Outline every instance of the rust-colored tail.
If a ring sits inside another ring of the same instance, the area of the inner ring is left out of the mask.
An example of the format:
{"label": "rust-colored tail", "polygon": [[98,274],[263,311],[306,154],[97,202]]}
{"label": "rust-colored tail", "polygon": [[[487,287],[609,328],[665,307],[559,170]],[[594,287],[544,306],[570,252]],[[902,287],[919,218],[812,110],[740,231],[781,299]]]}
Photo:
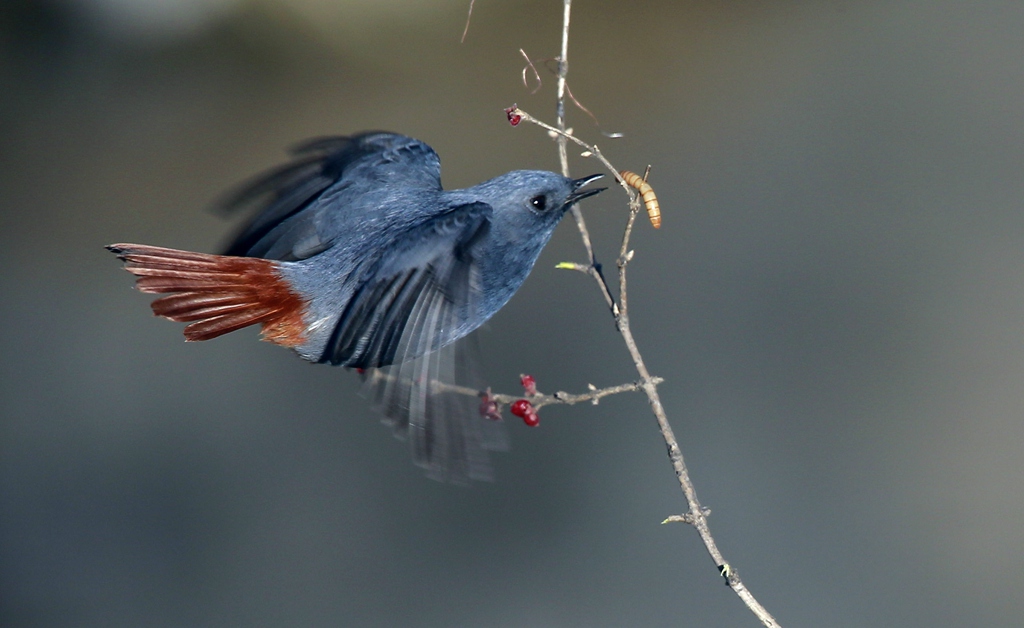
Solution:
{"label": "rust-colored tail", "polygon": [[171,293],[151,303],[154,314],[174,321],[191,323],[183,330],[187,341],[207,340],[258,323],[262,324],[263,339],[288,347],[300,346],[305,340],[304,314],[307,302],[294,292],[280,273],[278,262],[256,258],[214,255],[136,244],[115,244],[106,247],[125,262],[125,269],[138,277],[136,286],[140,291],[148,293]]}

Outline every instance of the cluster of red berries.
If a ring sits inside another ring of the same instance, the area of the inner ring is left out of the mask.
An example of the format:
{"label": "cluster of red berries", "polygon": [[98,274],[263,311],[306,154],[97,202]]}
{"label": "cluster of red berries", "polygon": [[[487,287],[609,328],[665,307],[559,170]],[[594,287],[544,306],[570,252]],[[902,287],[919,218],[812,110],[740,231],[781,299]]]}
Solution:
{"label": "cluster of red berries", "polygon": [[521,418],[527,426],[536,427],[539,423],[539,417],[531,402],[525,399],[519,399],[511,404],[510,410],[512,414]]}
{"label": "cluster of red berries", "polygon": [[[527,426],[536,427],[539,423],[539,417],[536,410],[528,399],[519,399],[511,404],[510,410],[512,414],[521,418]],[[521,374],[520,382],[527,397],[532,397],[538,394],[534,377],[527,374]]]}
{"label": "cluster of red berries", "polygon": [[[510,404],[510,410],[513,415],[522,419],[527,426],[534,427],[539,425],[539,417],[536,410],[528,399],[519,399]],[[482,417],[492,420],[498,421],[502,419],[500,407],[489,389],[480,394],[481,400],[479,412]],[[535,378],[527,374],[522,374],[519,379],[527,397],[533,397],[538,395]]]}

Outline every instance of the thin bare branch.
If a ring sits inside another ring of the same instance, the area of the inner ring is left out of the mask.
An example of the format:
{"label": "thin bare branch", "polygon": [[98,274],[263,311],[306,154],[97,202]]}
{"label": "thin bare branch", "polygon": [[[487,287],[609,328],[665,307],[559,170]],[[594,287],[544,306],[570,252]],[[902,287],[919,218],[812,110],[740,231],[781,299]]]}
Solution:
{"label": "thin bare branch", "polygon": [[470,24],[474,6],[476,0],[470,0],[466,23],[465,24],[464,31],[461,38],[460,43],[464,43],[467,35]]}
{"label": "thin bare branch", "polygon": [[[694,515],[687,513],[678,515],[671,515],[661,522],[663,525],[669,523],[686,523],[692,525],[695,521]],[[705,508],[702,513],[704,517],[710,516],[712,510]]]}
{"label": "thin bare branch", "polygon": [[[601,125],[595,114],[588,108],[581,103],[573,94],[567,80],[565,83],[565,93],[577,108],[586,114],[600,130]],[[559,75],[559,57],[542,59],[541,62],[546,70],[557,76]],[[606,137],[615,139],[624,137],[624,133],[606,131],[602,129],[601,133]]]}
{"label": "thin bare branch", "polygon": [[[658,378],[652,377],[635,342],[629,322],[627,267],[634,254],[629,248],[630,237],[640,206],[640,195],[627,185],[615,167],[605,158],[596,145],[590,145],[574,136],[566,129],[564,100],[566,93],[567,55],[571,0],[564,0],[562,45],[558,68],[557,126],[553,127],[514,107],[509,110],[509,116],[517,115],[556,134],[563,176],[569,176],[567,145],[570,140],[583,147],[610,171],[629,196],[629,212],[617,262],[619,278],[619,306],[612,308],[613,317],[641,379],[636,384],[645,392],[667,447],[669,457],[688,507],[688,512],[668,518],[665,522],[678,521],[688,523],[696,529],[720,575],[763,625],[771,627],[779,626],[778,622],[754,597],[739,578],[738,571],[725,560],[710,531],[707,519],[710,512],[700,504],[680,449],[657,390]],[[592,269],[597,266],[588,232],[580,212],[574,206],[573,211]],[[607,285],[602,276],[598,282],[607,292]]]}
{"label": "thin bare branch", "polygon": [[[591,385],[587,393],[576,394],[560,391],[551,394],[537,393],[533,395],[520,394],[516,395],[488,392],[488,398],[500,405],[508,405],[519,399],[529,399],[534,408],[538,409],[548,405],[573,405],[587,400],[595,405],[604,397],[627,392],[633,392],[643,390],[645,382],[637,381],[604,388],[596,388]],[[456,385],[438,380],[430,380],[430,387],[431,391],[453,393],[473,397],[480,397],[485,393],[476,389]],[[375,384],[381,381],[394,381],[395,376],[377,369],[365,371],[369,384]],[[655,386],[663,382],[663,378],[653,378],[652,381]]]}
{"label": "thin bare branch", "polygon": [[516,105],[506,110],[510,116],[519,116],[522,121],[526,121],[541,127],[556,135],[563,141],[571,141],[584,148],[586,156],[596,158],[611,174],[629,197],[631,201],[639,196],[635,189],[628,185],[621,176],[619,170],[607,160],[597,145],[588,143],[580,139],[571,133],[557,128],[536,118]]}
{"label": "thin bare branch", "polygon": [[582,264],[571,262],[562,262],[556,265],[556,269],[564,269],[573,270],[587,274],[594,278],[597,282],[604,298],[614,318],[618,316],[618,306],[603,275],[601,264],[596,263],[588,264]]}
{"label": "thin bare branch", "polygon": [[572,93],[567,82],[566,84],[565,91],[569,98],[575,105],[578,108],[590,117],[596,126],[600,127],[600,124],[597,118],[590,110],[580,103],[580,102]]}
{"label": "thin bare branch", "polygon": [[[560,54],[558,58],[558,72],[556,114],[557,131],[559,131],[558,150],[562,174],[568,177],[569,169],[567,152],[565,112],[566,77],[568,70],[568,40],[572,0],[564,0],[563,9],[563,21],[561,47]],[[591,266],[597,266],[590,235],[581,211],[575,203],[570,210],[577,225],[588,260]]]}
{"label": "thin bare branch", "polygon": [[529,93],[534,94],[542,87],[542,80],[533,62],[524,50],[521,47],[519,50],[521,54],[527,62],[522,71],[522,80],[525,88],[529,89],[527,77],[527,69],[531,70],[536,81],[536,87]]}
{"label": "thin bare branch", "polygon": [[[575,394],[559,391],[549,395],[540,393],[536,395],[527,397],[531,402],[534,408],[538,409],[547,405],[558,404],[573,405],[577,403],[588,401],[595,405],[603,398],[608,396],[622,393],[639,391],[643,389],[643,382],[638,381],[599,389],[593,387],[587,393]],[[491,399],[503,404],[509,404],[517,399],[524,398],[522,394],[517,396],[492,394]],[[655,378],[655,385],[663,382],[663,378]]]}

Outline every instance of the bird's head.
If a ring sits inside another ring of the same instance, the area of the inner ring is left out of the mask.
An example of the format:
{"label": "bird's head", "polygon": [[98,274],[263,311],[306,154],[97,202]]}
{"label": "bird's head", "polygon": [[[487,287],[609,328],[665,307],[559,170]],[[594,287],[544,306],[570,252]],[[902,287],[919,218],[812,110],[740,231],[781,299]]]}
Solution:
{"label": "bird's head", "polygon": [[496,216],[510,223],[538,228],[550,232],[570,207],[581,200],[600,192],[607,188],[594,188],[584,189],[588,184],[604,176],[599,174],[573,179],[548,171],[513,171],[485,183],[489,203],[494,207]]}

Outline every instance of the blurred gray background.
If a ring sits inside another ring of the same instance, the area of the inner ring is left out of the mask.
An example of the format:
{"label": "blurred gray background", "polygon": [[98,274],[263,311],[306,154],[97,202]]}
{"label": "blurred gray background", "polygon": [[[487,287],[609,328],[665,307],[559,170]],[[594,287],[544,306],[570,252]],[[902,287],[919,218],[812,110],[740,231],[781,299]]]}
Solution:
{"label": "blurred gray background", "polygon": [[[558,168],[555,147],[539,128],[509,128],[501,109],[513,103],[553,121],[553,77],[533,96],[520,83],[520,46],[537,60],[557,55],[561,12],[559,0],[478,1],[466,42],[459,44],[469,0],[6,0],[0,7],[0,551],[0,625],[7,626],[751,626],[756,622],[723,584],[691,528],[658,523],[684,506],[653,419],[641,395],[622,395],[595,406],[543,409],[538,430],[510,420],[511,452],[495,456],[497,482],[462,488],[427,481],[369,408],[353,373],[309,364],[245,331],[207,343],[184,344],[178,325],[159,320],[103,245],[124,240],[216,252],[236,226],[206,210],[223,190],[284,158],[283,149],[306,137],[380,128],[421,137],[440,152],[446,187],[462,187],[515,168]],[[570,123],[620,167],[641,171],[648,162],[663,209],[663,229],[638,224],[631,276],[632,326],[660,389],[721,548],[753,591],[786,626],[1020,626],[1024,612],[1024,46],[1024,4],[1013,2],[577,2],[573,9],[569,87],[620,140],[606,139],[584,114],[570,107]],[[636,376],[596,288],[584,276],[553,269],[558,261],[583,259],[575,227],[565,221],[522,290],[482,334],[486,377],[497,390],[515,393],[519,372],[534,373],[542,390],[576,390],[631,381]],[[600,257],[611,267],[625,218],[624,196],[614,190],[584,204]],[[574,156],[574,174],[594,173],[596,165]]]}

